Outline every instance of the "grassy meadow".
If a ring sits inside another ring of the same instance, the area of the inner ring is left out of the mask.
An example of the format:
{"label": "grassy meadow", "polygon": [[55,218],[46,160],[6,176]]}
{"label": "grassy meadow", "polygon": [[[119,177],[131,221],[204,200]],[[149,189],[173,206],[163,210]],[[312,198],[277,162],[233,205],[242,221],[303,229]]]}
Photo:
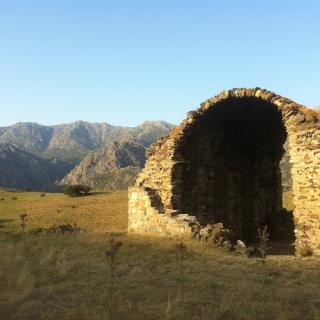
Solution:
{"label": "grassy meadow", "polygon": [[107,231],[127,231],[127,191],[118,191],[113,193],[103,192],[96,192],[87,196],[79,197],[70,197],[60,193],[17,192],[0,190],[0,228],[6,232],[20,232],[20,225],[19,214],[24,213],[28,213],[28,229],[39,228],[48,228],[54,225],[68,223],[72,224],[76,223],[80,228],[93,232],[105,233]]}
{"label": "grassy meadow", "polygon": [[[125,234],[127,222],[127,194],[123,190],[112,193],[98,193],[86,197],[72,198],[59,194],[47,194],[43,197],[38,193],[2,191],[0,197],[0,231],[0,320],[34,320],[43,319],[98,320],[109,319],[110,285],[110,265],[106,252],[110,246],[110,232],[117,241],[122,240],[122,245],[116,255],[113,280],[114,287],[111,319],[210,319],[215,320],[298,319],[320,319],[320,275],[319,260],[312,258],[298,259],[291,255],[268,256],[265,267],[257,260],[233,253],[226,253],[210,244],[184,239],[186,250],[182,252],[177,245],[181,240],[171,239],[144,238]],[[18,216],[22,211],[29,214],[26,230],[38,227],[46,227],[65,222],[76,223],[88,232],[73,234],[36,234],[23,237]]]}

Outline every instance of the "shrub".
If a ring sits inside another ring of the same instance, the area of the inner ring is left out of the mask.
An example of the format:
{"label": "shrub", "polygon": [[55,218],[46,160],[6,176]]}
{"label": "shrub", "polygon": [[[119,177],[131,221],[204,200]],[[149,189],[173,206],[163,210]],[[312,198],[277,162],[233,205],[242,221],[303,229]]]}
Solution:
{"label": "shrub", "polygon": [[40,196],[41,197],[45,197],[47,195],[45,193],[41,193]]}
{"label": "shrub", "polygon": [[82,185],[68,185],[64,187],[64,194],[71,196],[76,196],[87,195],[91,191],[91,187],[90,186]]}

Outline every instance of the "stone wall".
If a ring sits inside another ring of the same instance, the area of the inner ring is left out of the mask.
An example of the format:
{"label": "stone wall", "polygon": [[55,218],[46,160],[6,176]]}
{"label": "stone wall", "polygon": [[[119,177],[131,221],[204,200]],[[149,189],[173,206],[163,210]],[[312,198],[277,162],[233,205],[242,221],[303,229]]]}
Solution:
{"label": "stone wall", "polygon": [[252,89],[236,89],[225,91],[203,103],[197,110],[190,112],[182,124],[172,130],[168,137],[161,139],[150,147],[147,155],[148,159],[144,169],[129,193],[129,231],[149,233],[165,236],[189,231],[188,225],[195,220],[203,223],[222,222],[240,236],[252,240],[257,228],[262,226],[276,212],[281,212],[282,194],[280,162],[290,159],[292,184],[295,208],[294,213],[297,255],[320,255],[320,177],[320,142],[319,119],[317,113],[288,99],[259,88]]}
{"label": "stone wall", "polygon": [[177,215],[173,217],[166,215],[165,212],[160,212],[157,208],[156,201],[157,203],[157,197],[152,192],[152,191],[142,187],[129,187],[129,215],[128,228],[129,232],[134,232],[146,234],[151,234],[161,236],[172,237],[179,236],[183,237],[190,234],[191,230],[190,223],[195,221],[195,219],[186,215]]}
{"label": "stone wall", "polygon": [[306,128],[305,130],[295,131],[290,138],[292,142],[291,156],[293,164],[292,170],[294,203],[295,207],[294,214],[296,242],[296,250],[303,255],[315,255],[320,256],[320,168],[320,132],[318,128]]}

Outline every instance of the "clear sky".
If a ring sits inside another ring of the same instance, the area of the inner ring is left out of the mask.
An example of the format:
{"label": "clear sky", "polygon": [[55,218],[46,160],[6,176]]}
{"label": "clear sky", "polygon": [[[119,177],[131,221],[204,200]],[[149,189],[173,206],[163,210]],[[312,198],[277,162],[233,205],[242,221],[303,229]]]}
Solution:
{"label": "clear sky", "polygon": [[164,120],[178,124],[188,111],[196,108],[201,102],[225,89],[236,87],[263,87],[290,98],[300,103],[311,106],[320,105],[320,0],[302,0],[210,0],[133,0],[73,0],[0,0],[0,126],[9,125],[19,121],[30,121],[45,124],[67,123],[77,120],[94,121],[133,126],[145,120]]}

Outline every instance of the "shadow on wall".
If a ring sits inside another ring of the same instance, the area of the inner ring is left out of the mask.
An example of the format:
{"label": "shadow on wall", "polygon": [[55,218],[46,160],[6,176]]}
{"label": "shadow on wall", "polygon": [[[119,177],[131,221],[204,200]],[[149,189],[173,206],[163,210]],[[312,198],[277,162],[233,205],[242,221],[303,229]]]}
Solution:
{"label": "shadow on wall", "polygon": [[[173,173],[173,179],[181,176],[182,183],[175,186],[174,192],[177,200],[174,204],[175,208],[195,216],[200,223],[208,223],[223,222],[225,227],[229,228],[240,238],[250,242],[255,242],[257,229],[267,224],[274,235],[279,235],[284,227],[290,229],[289,233],[293,235],[293,223],[282,221],[285,215],[278,216],[278,212],[282,212],[282,179],[280,167],[280,162],[285,152],[284,145],[287,138],[286,130],[282,122],[281,114],[273,104],[253,97],[240,98],[234,98],[220,102],[206,112],[186,133],[186,138],[177,151],[182,160],[176,167]],[[292,221],[292,214],[285,217]],[[283,226],[277,226],[281,222]]]}
{"label": "shadow on wall", "polygon": [[269,245],[269,254],[276,255],[294,255],[295,251],[294,243],[295,241],[294,226],[294,219],[292,210],[283,209],[279,212],[276,212],[269,216],[266,223],[269,227],[270,237],[272,241]]}

